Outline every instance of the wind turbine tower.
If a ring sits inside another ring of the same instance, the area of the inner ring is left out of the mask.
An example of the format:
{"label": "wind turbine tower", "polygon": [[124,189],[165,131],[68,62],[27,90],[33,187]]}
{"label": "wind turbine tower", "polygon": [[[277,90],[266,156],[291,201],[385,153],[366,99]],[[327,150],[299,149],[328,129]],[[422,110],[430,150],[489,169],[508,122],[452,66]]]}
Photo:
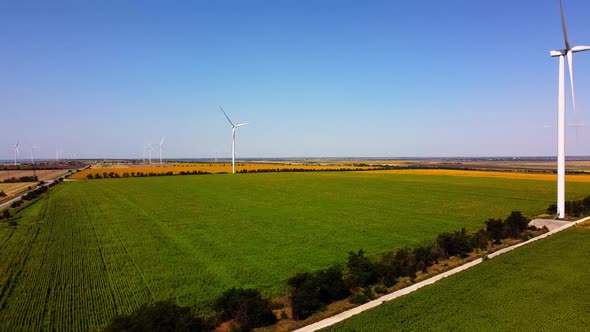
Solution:
{"label": "wind turbine tower", "polygon": [[19,147],[20,141],[21,140],[18,140],[14,147],[14,163],[15,167],[17,165],[17,161],[19,154],[18,145]]}
{"label": "wind turbine tower", "polygon": [[221,111],[222,111],[232,128],[232,173],[235,174],[235,143],[236,129],[243,126],[247,125],[249,123],[245,123],[234,125],[233,123],[228,116],[224,111],[220,105],[219,107]]}
{"label": "wind turbine tower", "polygon": [[159,152],[160,166],[162,163],[162,154],[163,144],[165,137],[166,136],[163,136],[160,142],[159,147]]}
{"label": "wind turbine tower", "polygon": [[572,96],[572,105],[575,113],[575,99],[573,73],[573,53],[581,52],[590,50],[590,46],[577,46],[571,47],[568,36],[563,7],[563,1],[560,0],[560,11],[563,35],[564,35],[565,49],[550,51],[551,57],[559,57],[558,92],[558,142],[557,171],[558,175],[557,192],[557,214],[558,218],[565,218],[565,111],[566,107],[565,92],[565,58],[566,56],[569,68],[570,85]]}

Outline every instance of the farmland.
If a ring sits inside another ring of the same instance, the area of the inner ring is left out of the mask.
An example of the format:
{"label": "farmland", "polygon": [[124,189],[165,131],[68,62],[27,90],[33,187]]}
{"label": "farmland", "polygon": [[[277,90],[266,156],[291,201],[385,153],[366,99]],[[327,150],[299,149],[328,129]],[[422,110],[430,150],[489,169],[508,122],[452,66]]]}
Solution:
{"label": "farmland", "polygon": [[42,170],[20,170],[0,171],[0,182],[8,178],[16,177],[17,178],[27,176],[31,176],[36,175],[40,181],[46,181],[54,179],[64,175],[69,172],[69,169],[49,169],[45,170],[41,169]]}
{"label": "farmland", "polygon": [[589,306],[590,302],[590,282],[586,273],[590,268],[589,252],[590,248],[590,229],[575,227],[547,239],[486,262],[467,271],[443,280],[438,283],[359,315],[326,330],[331,331],[448,331],[452,330],[469,331],[538,331],[542,330],[561,331],[584,331],[590,326]]}
{"label": "farmland", "polygon": [[[363,248],[371,255],[402,246],[428,241],[441,232],[458,230],[462,227],[480,228],[488,217],[504,217],[512,210],[520,210],[528,216],[541,213],[554,198],[554,182],[541,179],[484,177],[443,171],[439,173],[375,173],[371,172],[250,174],[108,179],[62,183],[39,201],[20,213],[19,227],[0,224],[0,249],[4,258],[0,261],[0,330],[22,327],[32,330],[44,329],[87,330],[106,324],[116,313],[127,313],[146,302],[171,298],[185,305],[198,305],[202,309],[216,296],[231,286],[256,287],[273,296],[283,294],[285,279],[302,270],[314,270],[345,259],[348,251]],[[590,183],[580,181],[568,183],[568,199],[579,199],[590,193]]]}

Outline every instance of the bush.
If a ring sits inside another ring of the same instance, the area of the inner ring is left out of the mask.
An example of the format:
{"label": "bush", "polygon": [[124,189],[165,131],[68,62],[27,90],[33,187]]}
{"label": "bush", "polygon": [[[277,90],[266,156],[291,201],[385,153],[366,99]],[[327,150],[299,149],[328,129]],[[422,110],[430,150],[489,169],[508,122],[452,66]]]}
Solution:
{"label": "bush", "polygon": [[369,258],[365,256],[365,252],[361,249],[356,253],[350,250],[347,265],[349,274],[347,279],[349,283],[349,288],[360,287],[364,287],[376,283],[378,274],[377,273],[376,266]]}
{"label": "bush", "polygon": [[289,279],[287,283],[291,287],[290,296],[291,305],[294,319],[304,319],[316,312],[329,303],[346,298],[350,293],[343,280],[342,268],[337,265],[333,265],[332,267],[312,273],[299,273]]}
{"label": "bush", "polygon": [[503,221],[500,219],[496,219],[490,218],[485,222],[486,226],[486,230],[489,236],[494,240],[494,244],[499,244],[501,240],[502,239],[506,237],[505,235],[505,231]]}
{"label": "bush", "polygon": [[104,331],[110,332],[121,331],[208,331],[212,330],[212,326],[201,318],[195,317],[189,307],[183,307],[179,306],[169,299],[168,301],[162,301],[151,304],[145,304],[129,315],[127,316],[118,316],[114,318]]}
{"label": "bush", "polygon": [[[522,215],[520,211],[514,211],[505,219],[504,223],[506,228],[506,235],[510,237],[517,238],[522,232],[527,230],[528,226],[529,220]],[[580,205],[581,207],[581,202]]]}
{"label": "bush", "polygon": [[375,286],[374,291],[378,294],[387,294],[388,292],[388,290],[386,286],[380,284],[380,285]]}
{"label": "bush", "polygon": [[349,301],[350,303],[355,304],[362,304],[367,302],[375,298],[375,294],[374,293],[370,287],[365,288],[361,290],[362,291],[357,292],[350,296]]}
{"label": "bush", "polygon": [[269,300],[264,299],[258,290],[252,289],[232,288],[221,295],[215,302],[213,307],[217,311],[221,313],[223,319],[228,320],[233,320],[239,325],[239,329],[243,331],[248,331],[256,327],[271,325],[275,323],[277,319],[271,309],[271,304]]}
{"label": "bush", "polygon": [[7,223],[11,226],[17,226],[18,224],[18,222],[14,220],[11,220]]}
{"label": "bush", "polygon": [[10,211],[6,209],[6,211],[5,209],[2,213],[3,218],[6,218],[7,219],[11,217]]}
{"label": "bush", "polygon": [[6,197],[7,195],[4,191],[0,191],[0,197]]}
{"label": "bush", "polygon": [[437,239],[437,243],[443,251],[443,257],[457,256],[462,257],[466,257],[473,249],[471,238],[464,228],[462,230],[452,233],[443,233],[439,235]]}

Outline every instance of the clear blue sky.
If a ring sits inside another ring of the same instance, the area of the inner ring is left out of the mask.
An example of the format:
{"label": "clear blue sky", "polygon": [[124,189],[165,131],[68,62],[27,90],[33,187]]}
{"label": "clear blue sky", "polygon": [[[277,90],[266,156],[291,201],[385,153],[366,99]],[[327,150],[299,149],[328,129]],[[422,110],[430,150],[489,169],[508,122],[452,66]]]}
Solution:
{"label": "clear blue sky", "polygon": [[[56,148],[82,157],[141,158],[143,145],[157,143],[166,134],[164,157],[230,157],[231,129],[216,105],[222,105],[234,122],[250,122],[237,133],[237,157],[352,156],[360,157],[556,155],[556,130],[557,59],[548,57],[548,50],[563,48],[557,0],[437,1],[106,1],[5,1],[0,4],[0,143],[0,159],[12,159],[12,145],[21,138],[21,156],[29,158],[31,145],[36,144],[38,157],[54,157]],[[590,54],[579,53],[575,58],[578,114],[568,109],[568,123],[586,122],[588,127],[579,129],[577,141],[574,128],[569,126],[567,155],[590,155]],[[585,0],[566,0],[565,5],[571,44],[590,44],[589,2]]]}

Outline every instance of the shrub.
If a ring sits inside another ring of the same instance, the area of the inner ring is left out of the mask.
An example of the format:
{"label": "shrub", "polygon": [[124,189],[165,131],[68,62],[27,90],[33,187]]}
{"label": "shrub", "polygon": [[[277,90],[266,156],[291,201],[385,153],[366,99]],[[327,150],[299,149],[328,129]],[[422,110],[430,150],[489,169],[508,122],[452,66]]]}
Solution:
{"label": "shrub", "polygon": [[7,195],[4,191],[0,191],[0,197],[6,197]]}
{"label": "shrub", "polygon": [[365,253],[362,249],[355,253],[350,250],[347,265],[349,273],[348,279],[349,283],[349,288],[358,287],[364,287],[368,285],[374,284],[377,280],[377,273],[375,264],[367,257],[366,258]]}
{"label": "shrub", "polygon": [[470,237],[467,233],[464,227],[463,230],[452,233],[443,233],[439,235],[437,239],[437,243],[444,252],[444,257],[455,256],[464,257],[468,255],[473,249]]}
{"label": "shrub", "polygon": [[11,226],[16,226],[18,225],[17,221],[13,220],[11,220],[7,223]]}
{"label": "shrub", "polygon": [[181,307],[170,300],[168,301],[162,301],[151,304],[145,304],[129,315],[127,316],[118,316],[114,318],[104,331],[110,332],[121,331],[208,331],[212,330],[212,326],[201,318],[195,317],[189,307]]}
{"label": "shrub", "polygon": [[91,174],[89,174],[85,177],[88,179],[92,179],[95,177]]}
{"label": "shrub", "polygon": [[243,331],[248,331],[254,328],[273,324],[278,320],[271,309],[271,303],[266,299],[264,299],[258,290],[252,289],[232,288],[221,295],[215,302],[213,306],[215,310],[220,312],[224,320],[233,320],[239,325],[239,329]]}
{"label": "shrub", "polygon": [[2,213],[2,216],[7,219],[11,217],[10,211],[6,209],[6,211],[5,209]]}
{"label": "shrub", "polygon": [[505,238],[505,234],[504,225],[501,219],[496,219],[490,218],[485,222],[486,226],[486,230],[489,236],[494,240],[494,244],[499,244],[501,239]]}
{"label": "shrub", "polygon": [[[520,233],[524,231],[528,228],[528,224],[529,220],[522,215],[520,211],[514,211],[505,219],[504,223],[506,228],[506,235],[510,237],[517,238],[520,234]],[[580,205],[581,207],[581,202]]]}
{"label": "shrub", "polygon": [[345,285],[343,279],[342,268],[337,265],[333,265],[332,267],[312,273],[299,273],[289,279],[287,283],[291,287],[290,296],[291,305],[294,319],[303,319],[318,311],[328,303],[346,298],[349,294],[349,290]]}
{"label": "shrub", "polygon": [[548,214],[552,214],[553,215],[557,213],[557,206],[556,204],[552,204],[548,207],[547,212]]}
{"label": "shrub", "polygon": [[387,294],[388,292],[388,291],[387,287],[381,284],[374,287],[374,291],[378,294]]}

